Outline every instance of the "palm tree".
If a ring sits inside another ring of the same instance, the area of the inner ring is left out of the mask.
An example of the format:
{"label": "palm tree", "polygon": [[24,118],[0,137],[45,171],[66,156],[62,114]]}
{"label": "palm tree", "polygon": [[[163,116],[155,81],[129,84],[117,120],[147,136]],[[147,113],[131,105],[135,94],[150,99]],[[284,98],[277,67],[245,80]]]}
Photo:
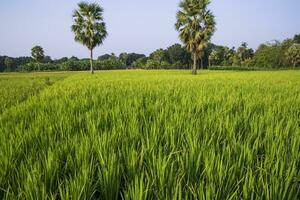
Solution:
{"label": "palm tree", "polygon": [[[177,22],[175,25],[177,31],[179,31],[179,38],[184,44],[187,50],[192,54],[193,64],[193,74],[196,75],[197,73],[197,60],[203,58],[204,52],[208,45],[208,43],[215,30],[215,23],[214,16],[210,10],[208,10],[208,5],[210,4],[210,0],[182,0],[179,5],[179,10],[177,13]],[[202,61],[201,63],[201,68],[203,68]]]}
{"label": "palm tree", "polygon": [[92,74],[94,73],[93,66],[93,49],[97,46],[102,44],[104,40],[107,36],[106,26],[103,17],[103,8],[96,3],[92,3],[82,2],[78,4],[78,10],[75,10],[73,14],[74,24],[72,27],[72,30],[75,34],[75,41],[79,42],[88,48],[90,52],[90,69]]}

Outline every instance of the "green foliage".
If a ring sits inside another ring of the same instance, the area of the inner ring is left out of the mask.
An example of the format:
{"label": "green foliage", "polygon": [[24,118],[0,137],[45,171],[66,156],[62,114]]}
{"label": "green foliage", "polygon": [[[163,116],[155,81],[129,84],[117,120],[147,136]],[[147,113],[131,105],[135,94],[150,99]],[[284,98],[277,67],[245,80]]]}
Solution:
{"label": "green foliage", "polygon": [[292,64],[294,68],[295,67],[300,65],[300,44],[296,44],[292,45],[287,51],[286,54],[287,58],[291,64]]}
{"label": "green foliage", "polygon": [[72,29],[75,34],[75,40],[80,43],[84,45],[90,50],[92,50],[97,46],[103,43],[103,40],[106,38],[107,34],[106,30],[106,26],[103,20],[103,8],[99,5],[95,3],[80,2],[79,4],[78,2],[78,10],[75,10],[73,14],[74,22],[74,26],[73,24]]}
{"label": "green foliage", "polygon": [[9,57],[6,57],[4,60],[4,64],[6,67],[6,71],[10,72],[15,70],[14,69],[14,67],[13,69],[14,65],[14,61],[13,58]]}
{"label": "green foliage", "polygon": [[106,25],[103,18],[103,8],[99,4],[95,3],[80,2],[78,5],[78,9],[74,11],[73,15],[74,23],[72,26],[72,30],[75,35],[75,41],[80,43],[87,47],[90,51],[90,68],[92,73],[94,73],[93,64],[93,49],[97,46],[101,45],[107,36]]}
{"label": "green foliage", "polygon": [[161,49],[159,49],[151,53],[149,58],[158,62],[167,61],[168,59],[167,55],[165,50]]}
{"label": "green foliage", "polygon": [[214,17],[212,13],[208,8],[209,4],[210,4],[210,0],[181,0],[179,6],[180,9],[177,13],[177,21],[175,25],[176,28],[179,33],[179,38],[184,44],[186,49],[192,54],[194,62],[193,69],[193,74],[196,74],[196,68],[197,60],[203,58],[205,49],[208,47],[208,43],[215,30],[215,22]]}
{"label": "green foliage", "polygon": [[43,62],[45,57],[43,48],[40,46],[36,46],[32,48],[31,51],[32,58],[37,62],[39,63]]}
{"label": "green foliage", "polygon": [[132,65],[133,68],[141,68],[141,69],[145,68],[147,62],[147,58],[145,57],[141,58],[140,58],[133,62]]}
{"label": "green foliage", "polygon": [[296,34],[293,39],[293,42],[297,44],[300,44],[300,34]]}
{"label": "green foliage", "polygon": [[145,69],[159,69],[161,64],[161,62],[157,60],[152,59],[148,59],[146,64]]}
{"label": "green foliage", "polygon": [[[166,49],[166,55],[168,58],[170,63],[176,67],[188,66],[191,61],[191,55],[179,44],[174,44]],[[179,64],[181,65],[178,65]]]}
{"label": "green foliage", "polygon": [[172,66],[169,62],[165,61],[160,61],[152,59],[148,59],[144,68],[147,69],[168,69],[172,68]]}
{"label": "green foliage", "polygon": [[233,65],[234,59],[236,53],[234,49],[235,48],[230,49],[227,47],[222,46],[218,46],[214,45],[208,59],[209,59],[210,63],[210,65],[220,65],[229,66]]}
{"label": "green foliage", "polygon": [[124,65],[128,66],[128,56],[129,58],[128,53],[124,52],[126,53],[122,53],[119,55],[119,59],[124,63]]}
{"label": "green foliage", "polygon": [[258,67],[252,66],[233,66],[235,65],[229,66],[221,66],[213,65],[208,68],[210,70],[224,70],[241,71],[265,71],[270,70],[270,69]]}
{"label": "green foliage", "polygon": [[[292,39],[287,39],[281,42],[278,41],[261,44],[255,52],[244,43],[236,50],[234,47],[231,48],[224,46],[209,43],[203,54],[202,60],[197,58],[197,65],[198,67],[202,62],[205,69],[208,65],[211,69],[222,66],[222,69],[246,69],[276,69],[291,68],[296,63],[295,67],[300,66],[296,62],[297,57],[295,52],[293,57],[290,49],[294,49],[293,45],[297,45],[299,35],[295,35]],[[189,69],[192,64],[191,55],[188,51],[179,44],[175,44],[165,49],[158,49],[151,53],[149,58],[142,54],[132,53],[122,53],[118,58],[113,54],[105,54],[98,57],[94,64],[97,70],[124,69],[132,68],[147,69]],[[75,71],[88,70],[90,63],[87,58],[81,59],[73,56],[69,58],[64,57],[53,61],[49,56],[44,56],[43,60],[37,64],[33,62],[34,60],[29,57],[20,57],[14,58],[6,56],[0,56],[0,72],[9,71],[55,71],[66,70]]]}
{"label": "green foliage", "polygon": [[63,70],[63,69],[60,64],[54,63],[41,63],[33,62],[29,62],[29,63],[22,65],[19,67],[19,71],[27,71],[29,72],[34,71],[56,71]]}
{"label": "green foliage", "polygon": [[147,57],[143,54],[129,53],[122,53],[119,55],[119,59],[125,64],[125,66],[129,67],[133,67],[133,63],[139,59],[142,58],[144,58]]}
{"label": "green foliage", "polygon": [[95,69],[100,70],[117,69],[125,69],[126,67],[125,63],[121,60],[116,57],[111,57],[111,58],[104,60],[99,60],[95,62]]}
{"label": "green foliage", "polygon": [[295,60],[297,60],[297,52],[295,44],[297,48],[298,35],[294,35],[294,39],[287,39],[281,42],[277,41],[261,44],[255,52],[250,48],[248,48],[246,43],[243,43],[235,52],[234,48],[230,49],[228,47],[212,45],[211,51],[209,55],[209,60],[211,65],[220,66],[225,69],[227,65],[228,69],[229,69],[239,66],[242,68],[247,68],[274,69],[291,68],[291,66],[297,67],[298,65]]}
{"label": "green foliage", "polygon": [[69,59],[69,60],[62,63],[62,70],[68,71],[72,71],[87,70],[89,65],[90,64],[86,61],[78,61],[73,59]]}
{"label": "green foliage", "polygon": [[[0,116],[0,199],[208,199],[298,199],[300,188],[299,182],[300,146],[299,112],[300,104],[299,71],[245,72],[229,72],[207,71],[198,76],[190,76],[188,71],[136,71],[97,72],[94,76],[84,73],[75,75],[58,82],[19,104],[7,109]],[[1,81],[10,77],[17,83],[21,75],[1,74]],[[22,92],[31,85],[24,85],[23,89],[15,92]],[[0,97],[0,99],[15,98],[14,96]]]}
{"label": "green foliage", "polygon": [[100,56],[96,59],[99,60],[106,60],[112,57],[114,57],[114,56],[109,54],[105,54]]}
{"label": "green foliage", "polygon": [[0,72],[3,72],[5,69],[5,63],[4,65],[5,56],[0,56]]}
{"label": "green foliage", "polygon": [[62,73],[44,74],[46,73],[36,74],[17,74],[14,73],[10,74],[0,74],[0,114],[12,107],[24,101],[30,97],[35,95],[46,87],[56,82],[57,81],[61,80],[70,75],[71,74]]}
{"label": "green foliage", "polygon": [[289,67],[289,63],[285,56],[287,51],[292,44],[291,45],[291,40],[285,40],[284,42],[280,43],[281,42],[276,42],[272,44],[264,44],[259,47],[254,56],[254,65],[258,67],[269,68],[276,68]]}
{"label": "green foliage", "polygon": [[243,42],[239,48],[237,50],[235,56],[237,57],[234,60],[233,64],[236,65],[245,66],[249,66],[249,65],[251,62],[252,57],[253,59],[254,53],[253,49],[249,48],[248,49],[248,44],[245,42]]}

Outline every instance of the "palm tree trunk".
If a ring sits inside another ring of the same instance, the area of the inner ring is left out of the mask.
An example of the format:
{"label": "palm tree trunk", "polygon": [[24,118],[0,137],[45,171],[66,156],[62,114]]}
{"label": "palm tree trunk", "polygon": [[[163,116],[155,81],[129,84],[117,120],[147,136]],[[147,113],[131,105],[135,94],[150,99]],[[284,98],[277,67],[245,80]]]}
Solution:
{"label": "palm tree trunk", "polygon": [[90,70],[92,74],[94,74],[93,63],[93,51],[91,48],[90,53]]}
{"label": "palm tree trunk", "polygon": [[195,53],[193,56],[193,69],[192,74],[195,75],[197,74],[197,57]]}

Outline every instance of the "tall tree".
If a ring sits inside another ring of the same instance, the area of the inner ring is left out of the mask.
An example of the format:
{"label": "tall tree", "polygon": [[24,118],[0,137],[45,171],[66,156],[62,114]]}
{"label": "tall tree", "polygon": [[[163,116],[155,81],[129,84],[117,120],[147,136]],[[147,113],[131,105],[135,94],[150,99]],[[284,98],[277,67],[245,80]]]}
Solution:
{"label": "tall tree", "polygon": [[210,0],[181,0],[179,7],[180,8],[177,14],[177,21],[175,25],[176,28],[179,32],[179,37],[184,44],[187,50],[192,54],[193,63],[193,74],[197,74],[197,60],[200,59],[201,61],[201,67],[203,68],[202,60],[204,52],[208,45],[209,41],[215,30],[215,23],[214,16],[208,8],[209,3],[210,5]]}
{"label": "tall tree", "polygon": [[36,46],[32,48],[31,51],[32,58],[37,62],[39,63],[43,61],[45,57],[43,48],[40,46]]}
{"label": "tall tree", "polygon": [[293,45],[287,50],[286,55],[289,61],[293,66],[293,67],[297,67],[295,66],[300,65],[300,44],[295,44]]}
{"label": "tall tree", "polygon": [[93,51],[95,47],[101,45],[107,36],[106,25],[103,18],[103,9],[98,3],[92,3],[82,2],[78,4],[78,9],[74,11],[73,16],[74,23],[72,27],[72,31],[74,32],[75,36],[75,41],[79,42],[88,48],[90,52],[90,69],[92,74],[94,73],[93,64]]}

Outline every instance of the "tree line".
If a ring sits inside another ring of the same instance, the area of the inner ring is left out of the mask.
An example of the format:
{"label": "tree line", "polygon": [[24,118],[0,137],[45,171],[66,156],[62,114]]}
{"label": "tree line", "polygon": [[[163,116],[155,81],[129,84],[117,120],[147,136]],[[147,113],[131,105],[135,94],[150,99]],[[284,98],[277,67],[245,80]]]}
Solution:
{"label": "tree line", "polygon": [[179,38],[183,44],[175,44],[165,49],[157,49],[148,56],[136,53],[121,53],[118,57],[114,54],[106,54],[94,59],[93,49],[102,44],[108,35],[103,17],[103,9],[98,3],[92,3],[82,2],[78,4],[78,8],[73,13],[73,24],[71,27],[75,35],[74,40],[87,47],[90,53],[90,59],[80,59],[76,57],[55,59],[54,60],[49,56],[45,56],[44,49],[40,46],[36,46],[31,49],[31,57],[22,57],[14,58],[6,56],[0,56],[0,72],[7,71],[35,71],[68,70],[72,71],[83,70],[90,70],[93,74],[95,70],[126,69],[187,69],[192,68],[193,75],[197,73],[197,68],[223,69],[280,68],[300,67],[300,34],[294,36],[281,42],[279,41],[268,42],[260,45],[256,51],[248,47],[247,43],[243,42],[238,48],[212,44],[210,40],[215,30],[216,23],[212,12],[208,8],[211,0],[182,0],[179,5],[179,9],[176,16],[175,28],[179,33]]}
{"label": "tree line", "polygon": [[[247,43],[243,43],[237,48],[217,45],[210,42],[204,52],[203,61],[203,68],[218,69],[249,69],[253,68],[262,69],[270,69],[283,68],[300,67],[300,33],[292,38],[286,39],[282,42],[278,41],[268,42],[260,45],[256,51],[248,47]],[[118,57],[114,54],[104,54],[93,60],[95,70],[128,69],[191,69],[193,62],[191,55],[181,44],[175,44],[165,49],[157,49],[148,56],[137,53],[121,53]],[[33,47],[32,57],[19,57],[15,58],[6,56],[0,56],[0,72],[27,71],[81,71],[90,69],[90,61],[88,58],[80,59],[74,56],[70,57],[65,57],[58,59],[53,59],[49,56],[44,55],[44,51],[42,47]],[[198,67],[201,68],[200,63]]]}

